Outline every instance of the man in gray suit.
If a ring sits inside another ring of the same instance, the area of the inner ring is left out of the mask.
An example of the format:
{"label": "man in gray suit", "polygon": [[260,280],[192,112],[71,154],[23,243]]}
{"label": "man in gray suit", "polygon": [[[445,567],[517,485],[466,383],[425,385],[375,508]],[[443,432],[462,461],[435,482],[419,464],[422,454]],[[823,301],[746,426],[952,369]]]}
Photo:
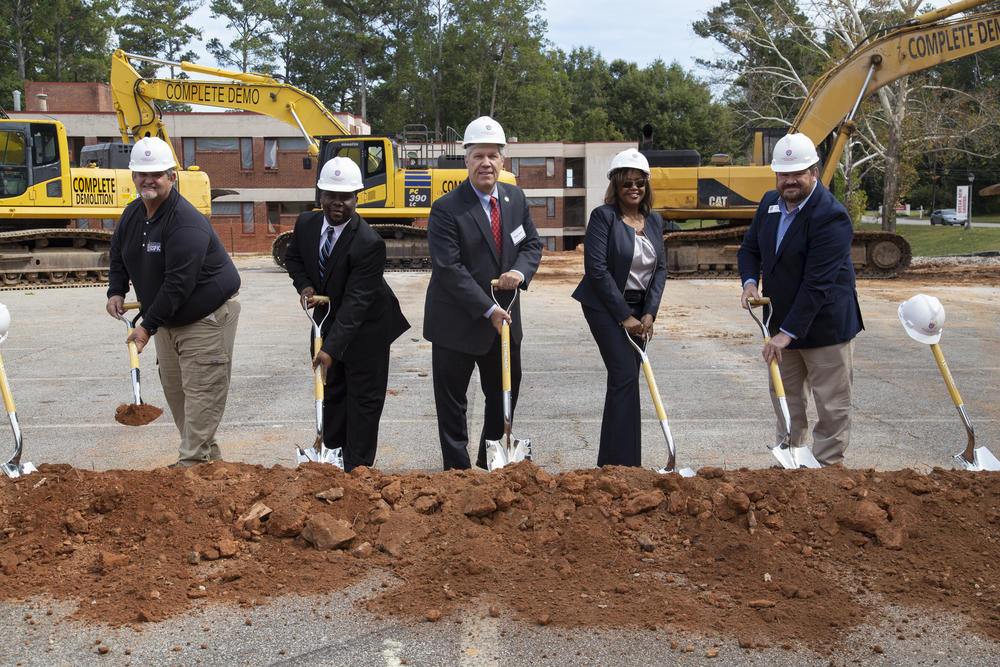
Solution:
{"label": "man in gray suit", "polygon": [[511,373],[512,407],[516,404],[521,375],[520,350],[522,330],[518,303],[508,312],[496,305],[490,295],[491,280],[498,280],[498,300],[507,304],[514,289],[525,289],[540,264],[542,246],[522,191],[518,187],[498,181],[502,171],[505,134],[499,123],[485,115],[469,123],[463,139],[468,179],[433,203],[428,222],[428,238],[433,270],[426,294],[423,336],[432,343],[432,373],[439,432],[445,469],[469,469],[472,464],[468,453],[467,392],[473,367],[478,366],[485,401],[484,420],[476,465],[486,469],[485,439],[499,439],[504,432],[499,331],[504,320],[511,325]]}

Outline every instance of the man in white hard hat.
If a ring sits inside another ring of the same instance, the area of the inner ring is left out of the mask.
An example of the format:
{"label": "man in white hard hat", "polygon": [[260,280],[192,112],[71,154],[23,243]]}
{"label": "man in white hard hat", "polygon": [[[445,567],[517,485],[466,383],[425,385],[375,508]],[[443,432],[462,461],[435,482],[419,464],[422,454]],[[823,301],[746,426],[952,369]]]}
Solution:
{"label": "man in white hard hat", "polygon": [[146,137],[137,141],[131,152],[130,167],[138,198],[125,207],[111,241],[107,311],[113,318],[124,312],[123,305],[131,281],[141,305],[141,320],[128,339],[141,352],[152,336],[155,340],[159,374],[167,402],[181,436],[178,460],[171,467],[191,465],[222,458],[215,436],[225,408],[230,383],[232,355],[240,309],[236,296],[241,284],[238,272],[209,221],[173,187],[177,179],[175,158],[171,147],[160,138]]}
{"label": "man in white hard hat", "polygon": [[426,294],[423,336],[432,343],[432,375],[444,469],[466,469],[472,467],[468,451],[467,402],[466,397],[473,367],[478,366],[481,384],[485,397],[484,423],[479,442],[477,465],[486,469],[485,439],[499,439],[504,431],[499,332],[504,321],[510,323],[510,344],[512,406],[516,404],[521,373],[520,348],[523,333],[517,301],[508,313],[491,299],[491,280],[498,279],[498,300],[506,304],[513,289],[526,289],[539,264],[543,248],[522,190],[509,182],[500,181],[506,140],[503,128],[494,119],[484,116],[470,122],[463,138],[468,179],[433,203],[428,222],[428,238],[433,270]]}
{"label": "man in white hard hat", "polygon": [[[383,277],[386,259],[385,242],[356,211],[358,192],[364,189],[361,172],[357,164],[347,157],[336,157],[324,163],[317,183],[322,210],[302,213],[296,221],[292,239],[286,251],[286,268],[301,299],[307,300],[316,295],[330,297],[330,310],[322,328],[323,345],[312,361],[314,368],[321,366],[326,374],[323,407],[324,444],[331,449],[342,448],[345,472],[359,466],[373,466],[376,457],[379,423],[385,400],[388,381],[390,344],[410,326],[402,313],[397,299]],[[314,317],[321,320],[326,306],[317,304]]]}
{"label": "man in white hard hat", "polygon": [[[763,280],[762,291],[772,301],[771,338],[762,349],[765,362],[778,361],[791,419],[791,445],[807,446],[808,426],[806,411],[810,390],[815,401],[818,419],[813,429],[813,455],[824,466],[842,461],[850,439],[853,372],[853,339],[864,328],[855,283],[855,275],[850,253],[854,227],[845,207],[818,180],[818,159],[812,139],[800,133],[786,135],[776,143],[771,166],[776,175],[776,190],[764,195],[737,256],[743,288],[741,303],[746,308],[748,298],[759,298],[759,282]],[[772,400],[778,421],[776,436],[779,443],[784,436],[783,418],[772,386]]]}

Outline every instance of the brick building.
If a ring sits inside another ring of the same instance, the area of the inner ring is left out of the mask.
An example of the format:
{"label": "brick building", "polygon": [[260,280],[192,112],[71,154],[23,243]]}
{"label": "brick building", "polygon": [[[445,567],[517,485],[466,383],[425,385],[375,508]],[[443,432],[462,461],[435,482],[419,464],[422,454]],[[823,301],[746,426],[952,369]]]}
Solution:
{"label": "brick building", "polygon": [[[211,222],[230,253],[269,253],[273,240],[281,232],[291,229],[298,214],[314,205],[316,168],[305,169],[306,141],[296,128],[267,116],[245,112],[166,112],[161,116],[182,167],[196,166],[210,176],[213,193]],[[571,250],[582,241],[589,211],[602,203],[607,182],[605,172],[613,154],[635,144],[623,142],[562,143],[558,142],[519,142],[512,137],[506,151],[505,167],[514,173],[527,196],[533,218],[547,250]],[[43,117],[60,121],[66,128],[74,167],[79,164],[83,146],[120,140],[109,85],[98,83],[55,83],[25,82],[25,111],[10,112],[11,118]],[[370,126],[350,114],[334,114],[352,134],[370,134]],[[445,145],[422,146],[431,156],[446,152]],[[79,222],[112,228],[116,220]],[[400,146],[400,156],[415,147]]]}

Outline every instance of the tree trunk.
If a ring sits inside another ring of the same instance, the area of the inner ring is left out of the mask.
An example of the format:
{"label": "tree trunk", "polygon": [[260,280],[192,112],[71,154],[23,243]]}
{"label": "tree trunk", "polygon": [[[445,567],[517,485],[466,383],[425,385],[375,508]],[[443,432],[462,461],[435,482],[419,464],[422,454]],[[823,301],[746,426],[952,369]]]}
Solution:
{"label": "tree trunk", "polygon": [[360,89],[360,114],[362,121],[367,122],[367,99],[366,92],[367,87],[366,70],[366,65],[363,53],[359,61]]}
{"label": "tree trunk", "polygon": [[901,154],[901,141],[902,127],[906,111],[908,77],[903,77],[892,84],[892,93],[889,97],[893,100],[888,117],[888,136],[885,148],[884,176],[881,227],[883,231],[895,232],[896,226],[895,208],[899,187],[899,173]]}

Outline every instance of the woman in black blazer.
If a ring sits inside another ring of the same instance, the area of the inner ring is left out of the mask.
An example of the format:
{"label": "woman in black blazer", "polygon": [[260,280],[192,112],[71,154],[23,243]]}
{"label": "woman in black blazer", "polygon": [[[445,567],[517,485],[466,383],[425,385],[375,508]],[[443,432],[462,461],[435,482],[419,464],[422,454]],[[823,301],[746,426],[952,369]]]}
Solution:
{"label": "woman in black blazer", "polygon": [[647,159],[636,149],[629,149],[614,156],[608,172],[609,182],[604,205],[592,211],[585,235],[585,275],[572,296],[582,303],[583,313],[598,346],[608,372],[597,465],[641,466],[641,434],[640,401],[638,378],[640,359],[625,337],[623,328],[639,342],[653,335],[653,325],[663,292],[667,272],[665,253],[662,239],[664,223],[660,215],[652,210],[652,193],[648,183],[649,169]]}

